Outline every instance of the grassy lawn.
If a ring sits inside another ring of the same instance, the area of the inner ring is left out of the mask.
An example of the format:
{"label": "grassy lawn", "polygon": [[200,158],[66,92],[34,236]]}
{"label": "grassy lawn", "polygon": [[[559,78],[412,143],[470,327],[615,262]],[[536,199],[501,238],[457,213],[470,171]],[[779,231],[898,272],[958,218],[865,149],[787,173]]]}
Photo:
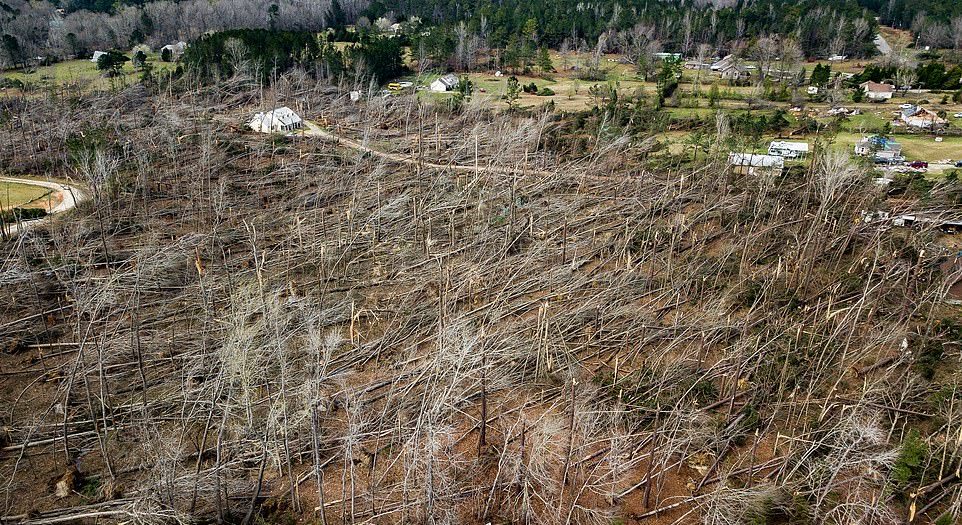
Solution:
{"label": "grassy lawn", "polygon": [[[539,76],[537,70],[527,75],[515,75],[522,85],[534,83],[539,87],[549,87],[556,93],[548,98],[522,93],[518,104],[523,107],[537,107],[551,100],[559,110],[580,110],[589,107],[593,99],[588,92],[592,85],[612,83],[623,97],[641,89],[649,96],[654,96],[657,84],[640,79],[636,66],[624,62],[622,55],[608,54],[601,56],[599,65],[603,80],[578,80],[592,59],[592,53],[568,53],[564,55],[552,50],[550,54],[555,71],[546,78]],[[752,85],[735,87],[711,72],[684,69],[678,91],[679,102],[683,105],[691,104],[691,95],[695,90],[694,81],[698,79],[698,106],[707,107],[707,96],[713,84],[718,84],[720,104],[727,109],[746,107],[749,97],[760,97],[765,89]],[[934,110],[945,110],[950,114],[962,110],[961,104],[940,104],[943,94],[917,93],[900,93],[888,103],[842,102],[845,107],[860,109],[864,114],[852,118],[844,129],[853,132],[871,132],[877,130],[898,111],[899,103],[927,101],[926,105]],[[512,73],[505,71],[503,77],[496,77],[493,70],[468,74],[475,86],[476,93],[483,94],[497,102],[505,91],[507,78]],[[871,61],[859,60],[848,60],[839,62],[815,61],[800,64],[810,73],[816,63],[830,64],[833,71],[858,73]],[[807,104],[823,113],[831,107],[825,102]],[[438,77],[437,71],[421,79],[425,86]],[[765,102],[775,107],[790,108],[791,102]],[[439,100],[445,96],[425,95],[426,99]],[[697,109],[683,114],[702,114],[703,110]],[[409,53],[407,59],[413,67]]]}
{"label": "grassy lawn", "polygon": [[892,121],[888,115],[881,112],[866,112],[858,115],[849,116],[843,126],[846,131],[861,133],[879,130],[884,127],[886,123]]}
{"label": "grassy lawn", "polygon": [[5,182],[0,182],[0,208],[6,210],[15,207],[42,208],[46,208],[47,204],[43,198],[50,194],[51,190],[37,186],[24,184]]}
{"label": "grassy lawn", "polygon": [[935,161],[949,159],[954,160],[958,160],[962,159],[962,137],[944,137],[942,142],[935,142],[934,136],[924,135],[896,135],[892,137],[902,144],[904,154],[908,160],[918,159],[930,161]]}
{"label": "grassy lawn", "polygon": [[[2,73],[0,77],[13,80],[19,80],[31,88],[42,89],[67,85],[77,85],[93,91],[110,89],[114,87],[121,87],[135,83],[140,80],[140,72],[136,71],[130,62],[125,63],[122,76],[112,79],[104,77],[101,71],[97,70],[97,65],[88,59],[77,59],[60,62],[49,66],[42,66],[33,71],[10,71]],[[174,68],[175,64],[161,61],[158,54],[150,53],[147,60],[153,65],[155,74],[159,74]]]}

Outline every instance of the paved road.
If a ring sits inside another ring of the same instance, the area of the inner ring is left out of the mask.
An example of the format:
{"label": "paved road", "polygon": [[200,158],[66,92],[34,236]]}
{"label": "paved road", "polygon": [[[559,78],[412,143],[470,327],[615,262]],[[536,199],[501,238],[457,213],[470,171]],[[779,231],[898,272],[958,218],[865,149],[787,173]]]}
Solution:
{"label": "paved road", "polygon": [[50,209],[47,216],[37,219],[23,221],[5,226],[5,233],[10,236],[40,225],[50,219],[53,215],[67,211],[86,199],[86,194],[78,187],[51,181],[6,177],[0,177],[0,182],[5,182],[34,185],[52,190],[56,195],[59,201],[57,205]]}

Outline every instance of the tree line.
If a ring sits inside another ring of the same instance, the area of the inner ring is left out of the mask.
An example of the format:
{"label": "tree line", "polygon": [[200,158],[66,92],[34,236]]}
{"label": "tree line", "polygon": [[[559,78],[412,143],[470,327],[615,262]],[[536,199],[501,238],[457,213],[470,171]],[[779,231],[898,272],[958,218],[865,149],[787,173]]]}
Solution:
{"label": "tree line", "polygon": [[626,1],[604,0],[590,4],[556,0],[507,0],[500,2],[479,1],[468,4],[452,0],[410,0],[399,13],[423,18],[448,30],[451,49],[474,37],[494,49],[509,49],[515,39],[535,39],[539,45],[555,48],[584,41],[592,45],[605,35],[609,45],[617,46],[615,35],[639,30],[639,26],[666,51],[678,52],[691,57],[701,43],[726,53],[740,45],[750,45],[754,40],[773,35],[790,36],[798,42],[805,56],[814,57],[836,54],[867,56],[873,52],[872,37],[876,31],[875,13],[855,3],[838,0],[767,0],[745,3],[722,0],[706,3]]}
{"label": "tree line", "polygon": [[[329,19],[333,13],[331,0],[304,2],[293,0],[233,0],[229,2],[210,2],[206,0],[157,1],[135,6],[116,3],[110,12],[98,12],[84,9],[71,12],[58,12],[58,4],[50,1],[0,0],[0,36],[3,40],[0,50],[0,67],[13,67],[39,56],[62,58],[87,57],[95,50],[119,49],[128,50],[141,43],[155,48],[178,41],[192,41],[207,33],[243,28],[301,31],[319,31],[332,25]],[[355,20],[367,6],[366,0],[340,0],[336,9],[343,20]]]}
{"label": "tree line", "polygon": [[263,80],[267,80],[296,66],[313,72],[321,77],[334,78],[350,70],[364,72],[380,83],[395,77],[404,71],[400,41],[396,39],[379,35],[371,31],[362,31],[357,38],[357,42],[340,50],[323,34],[305,31],[286,31],[258,29],[239,29],[207,34],[191,43],[184,54],[183,61],[186,68],[206,80],[243,74]]}

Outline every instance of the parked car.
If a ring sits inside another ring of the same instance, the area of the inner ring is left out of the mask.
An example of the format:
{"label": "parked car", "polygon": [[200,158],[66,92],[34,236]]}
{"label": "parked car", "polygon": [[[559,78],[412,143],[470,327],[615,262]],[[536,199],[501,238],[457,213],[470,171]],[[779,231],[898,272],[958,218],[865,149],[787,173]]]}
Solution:
{"label": "parked car", "polygon": [[962,112],[958,113],[955,113],[954,116],[956,118],[962,118]]}
{"label": "parked car", "polygon": [[928,162],[922,161],[917,161],[919,160],[911,162],[907,165],[910,167],[916,169],[921,169],[928,168]]}
{"label": "parked car", "polygon": [[962,168],[962,160],[961,160],[954,162],[954,166],[958,168]]}
{"label": "parked car", "polygon": [[899,106],[902,109],[911,109],[915,107],[915,105],[910,103],[904,103]]}

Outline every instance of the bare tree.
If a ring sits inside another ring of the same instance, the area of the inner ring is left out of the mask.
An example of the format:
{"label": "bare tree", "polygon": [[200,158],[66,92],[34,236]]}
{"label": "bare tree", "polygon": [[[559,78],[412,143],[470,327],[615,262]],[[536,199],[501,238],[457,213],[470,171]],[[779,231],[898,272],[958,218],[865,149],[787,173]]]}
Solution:
{"label": "bare tree", "polygon": [[951,30],[951,34],[953,49],[958,50],[962,49],[962,16],[959,16],[952,19],[950,24]]}

